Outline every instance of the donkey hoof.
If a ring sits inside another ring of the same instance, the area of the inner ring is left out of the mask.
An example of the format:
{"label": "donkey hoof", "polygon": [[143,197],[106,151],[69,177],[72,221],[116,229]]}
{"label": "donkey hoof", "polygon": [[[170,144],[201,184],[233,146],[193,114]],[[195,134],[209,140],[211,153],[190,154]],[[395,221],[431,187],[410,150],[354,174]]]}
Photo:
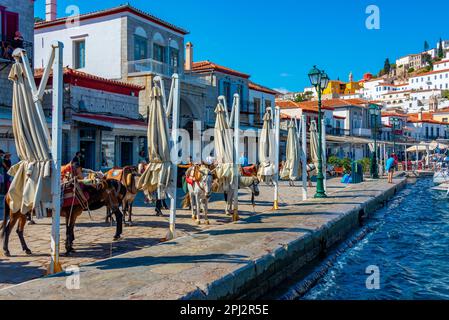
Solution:
{"label": "donkey hoof", "polygon": [[125,222],[125,226],[128,227],[132,227],[133,225],[133,223],[131,222]]}
{"label": "donkey hoof", "polygon": [[113,241],[119,241],[121,238],[121,236],[117,235],[115,235],[113,239]]}
{"label": "donkey hoof", "polygon": [[25,249],[24,252],[28,255],[32,255],[32,251],[29,249]]}
{"label": "donkey hoof", "polygon": [[31,220],[28,222],[28,225],[34,225],[37,223],[35,221]]}
{"label": "donkey hoof", "polygon": [[10,251],[9,250],[5,250],[4,252],[4,256],[7,257],[11,257]]}
{"label": "donkey hoof", "polygon": [[206,225],[210,225],[210,222],[208,221],[206,221]]}
{"label": "donkey hoof", "polygon": [[201,225],[201,221],[196,221],[197,226],[198,225]]}

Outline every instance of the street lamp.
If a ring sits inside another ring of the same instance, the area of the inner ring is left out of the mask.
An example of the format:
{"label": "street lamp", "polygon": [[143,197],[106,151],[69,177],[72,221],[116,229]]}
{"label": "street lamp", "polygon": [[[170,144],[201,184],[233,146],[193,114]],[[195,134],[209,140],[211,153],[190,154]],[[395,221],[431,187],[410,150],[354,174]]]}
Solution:
{"label": "street lamp", "polygon": [[378,117],[380,116],[380,112],[381,108],[378,105],[372,104],[369,107],[369,112],[371,117],[373,134],[374,142],[374,152],[372,153],[371,164],[371,176],[374,180],[379,178],[377,161],[377,148],[378,126]]}
{"label": "street lamp", "polygon": [[393,141],[393,152],[396,153],[396,130],[399,130],[400,120],[399,118],[392,118],[391,121],[392,121],[392,125]]}
{"label": "street lamp", "polygon": [[329,82],[329,78],[327,74],[323,70],[319,70],[315,65],[308,75],[311,83],[315,88],[317,92],[318,96],[318,160],[318,173],[316,191],[315,198],[326,198],[327,196],[325,192],[324,185],[323,165],[322,148],[323,143],[322,138],[322,109],[321,111],[322,103],[322,93],[325,88],[327,88]]}

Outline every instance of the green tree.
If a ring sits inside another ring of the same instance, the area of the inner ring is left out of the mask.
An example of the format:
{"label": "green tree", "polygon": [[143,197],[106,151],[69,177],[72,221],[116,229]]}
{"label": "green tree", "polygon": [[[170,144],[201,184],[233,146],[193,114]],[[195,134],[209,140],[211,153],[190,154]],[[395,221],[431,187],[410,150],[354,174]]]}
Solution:
{"label": "green tree", "polygon": [[427,53],[424,53],[422,56],[422,60],[427,64],[432,67],[433,70],[433,61],[431,55]]}
{"label": "green tree", "polygon": [[430,48],[430,47],[427,41],[425,41],[424,44],[424,50],[425,52],[429,50]]}
{"label": "green tree", "polygon": [[442,93],[442,97],[446,99],[449,99],[449,90],[443,90]]}
{"label": "green tree", "polygon": [[388,57],[385,61],[383,70],[384,74],[388,74],[391,70],[391,65]]}
{"label": "green tree", "polygon": [[442,59],[444,58],[444,54],[443,43],[442,39],[440,37],[438,52],[438,57]]}

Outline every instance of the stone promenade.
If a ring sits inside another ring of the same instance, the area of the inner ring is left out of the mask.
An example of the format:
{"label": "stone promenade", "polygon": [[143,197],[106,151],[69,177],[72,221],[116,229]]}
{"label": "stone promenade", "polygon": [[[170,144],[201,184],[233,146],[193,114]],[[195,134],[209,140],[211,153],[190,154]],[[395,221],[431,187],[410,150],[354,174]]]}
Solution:
{"label": "stone promenade", "polygon": [[[406,181],[399,177],[392,186],[384,180],[369,181],[362,184],[345,186],[335,180],[330,180],[328,186],[329,199],[301,201],[301,189],[283,184],[280,191],[282,208],[276,213],[270,211],[272,206],[272,188],[263,187],[255,209],[249,203],[249,195],[245,192],[241,197],[241,222],[229,224],[229,218],[223,215],[224,203],[216,199],[211,206],[211,226],[196,225],[184,209],[179,212],[177,221],[178,239],[157,245],[160,238],[165,236],[168,225],[167,217],[158,218],[153,215],[153,209],[141,206],[135,209],[134,227],[125,228],[124,239],[116,243],[110,242],[115,228],[104,226],[104,211],[93,212],[92,219],[86,214],[76,228],[76,253],[70,257],[62,257],[63,266],[81,265],[81,290],[67,290],[66,285],[66,275],[62,274],[33,281],[16,286],[10,286],[42,275],[48,262],[48,236],[50,229],[50,220],[38,221],[38,225],[27,226],[26,233],[30,248],[34,251],[34,256],[25,256],[21,253],[16,236],[12,235],[11,252],[14,256],[10,258],[0,258],[0,284],[4,289],[0,291],[0,299],[16,298],[30,299],[168,299],[191,298],[195,299],[236,297],[246,293],[250,296],[258,294],[250,289],[265,276],[275,276],[281,280],[278,274],[291,259],[290,255],[296,255],[289,248],[296,249],[299,260],[304,264],[318,254],[317,242],[326,241],[328,246],[343,238],[348,231],[356,225],[360,210],[372,211]],[[309,194],[315,192],[311,187]],[[302,248],[296,248],[295,242]]]}
{"label": "stone promenade", "polygon": [[[154,211],[154,206],[144,204],[142,194],[138,195],[134,209],[133,218],[134,223],[132,227],[124,228],[123,239],[118,242],[111,241],[116,227],[104,223],[105,210],[98,210],[93,212],[91,217],[86,213],[79,218],[75,230],[75,248],[77,252],[68,257],[61,256],[61,262],[64,268],[70,266],[83,264],[100,260],[148,247],[159,243],[161,239],[165,237],[168,229],[168,212],[165,210],[166,217],[156,217]],[[21,250],[20,244],[15,232],[11,236],[10,250],[13,257],[3,257],[0,249],[0,289],[29,280],[40,277],[44,275],[49,261],[51,223],[51,219],[44,219],[36,221],[37,225],[26,226],[25,234],[28,245],[33,252],[32,256],[25,255]],[[177,233],[179,237],[204,230],[231,222],[230,218],[224,215],[223,209],[225,205],[221,195],[214,195],[210,208],[209,216],[211,224],[207,226],[203,224],[199,226],[191,219],[191,213],[186,210],[179,210],[177,216]],[[257,213],[264,213],[272,208],[273,188],[261,185],[260,189],[261,193],[257,200],[255,209],[250,203],[250,197],[248,192],[242,191],[240,197],[240,207],[242,219]],[[302,197],[301,189],[297,187],[290,187],[285,183],[281,184],[281,204],[290,205],[298,202]],[[337,180],[329,180],[329,193],[346,187]],[[61,245],[65,239],[65,226],[62,220],[61,229]],[[0,214],[0,221],[3,217],[3,206],[1,203]],[[309,188],[310,196],[315,192],[315,188]],[[181,197],[184,194],[180,190]]]}

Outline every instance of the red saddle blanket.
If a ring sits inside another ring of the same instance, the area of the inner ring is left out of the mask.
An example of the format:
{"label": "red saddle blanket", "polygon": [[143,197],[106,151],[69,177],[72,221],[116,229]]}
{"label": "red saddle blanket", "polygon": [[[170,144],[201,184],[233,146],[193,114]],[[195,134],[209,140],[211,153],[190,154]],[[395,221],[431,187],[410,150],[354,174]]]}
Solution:
{"label": "red saddle blanket", "polygon": [[252,176],[257,175],[257,170],[256,165],[251,165],[253,166],[243,167],[242,168],[242,175],[245,176]]}
{"label": "red saddle blanket", "polygon": [[84,206],[86,201],[82,199],[82,195],[78,194],[81,192],[86,200],[90,199],[89,198],[89,193],[85,191],[80,190],[76,190],[72,187],[68,187],[63,190],[63,196],[61,208],[65,208],[80,205]]}
{"label": "red saddle blanket", "polygon": [[185,177],[187,183],[192,186],[193,186],[194,182],[194,179],[192,177],[188,176]]}

